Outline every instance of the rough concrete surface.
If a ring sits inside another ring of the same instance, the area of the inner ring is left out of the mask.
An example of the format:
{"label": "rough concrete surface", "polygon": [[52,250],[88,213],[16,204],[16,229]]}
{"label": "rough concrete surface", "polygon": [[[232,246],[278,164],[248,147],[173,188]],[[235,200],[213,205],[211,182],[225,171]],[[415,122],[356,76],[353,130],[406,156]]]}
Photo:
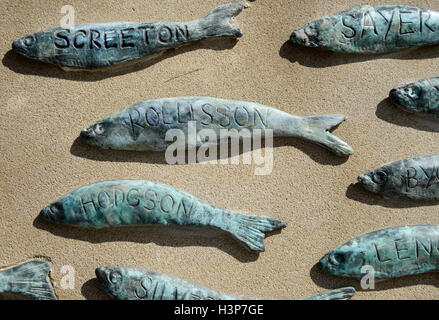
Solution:
{"label": "rough concrete surface", "polygon": [[[352,285],[359,289],[358,281],[331,277],[314,266],[324,254],[356,236],[387,227],[409,224],[439,224],[436,207],[407,201],[386,199],[366,191],[356,184],[357,176],[391,161],[437,153],[438,129],[392,106],[387,99],[389,90],[402,82],[436,76],[439,69],[439,51],[437,46],[379,56],[356,56],[297,47],[286,43],[292,31],[317,18],[359,5],[394,4],[394,1],[322,0],[257,0],[235,19],[245,33],[238,41],[227,39],[213,40],[171,51],[145,64],[108,73],[66,73],[57,67],[29,60],[10,51],[12,41],[31,33],[59,25],[64,1],[2,1],[0,5],[1,98],[0,103],[0,259],[1,265],[11,265],[38,255],[51,256],[56,292],[60,299],[106,299],[99,287],[93,270],[98,266],[136,267],[164,273],[234,295],[294,299],[310,296],[330,289]],[[355,149],[356,153],[348,159],[339,158],[321,147],[293,138],[275,140],[273,172],[264,176],[254,176],[255,165],[222,165],[216,164],[166,165],[163,154],[123,152],[96,149],[76,140],[81,130],[106,115],[136,102],[174,96],[205,96],[258,102],[297,115],[343,114],[349,118],[334,132]],[[287,222],[287,228],[265,240],[266,252],[255,256],[221,232],[148,227],[144,228],[94,231],[51,225],[36,218],[42,208],[77,187],[97,181],[122,178],[146,179],[171,185],[219,207],[248,214],[269,216]],[[82,1],[68,0],[75,9],[76,23],[119,21],[182,21],[196,19],[225,1],[219,0]],[[375,292],[359,291],[354,299],[434,299],[438,297],[436,274],[427,274],[377,283]],[[61,283],[65,264],[75,269],[74,289],[63,290]],[[424,0],[412,1],[404,0],[404,4],[439,9],[439,2]]]}

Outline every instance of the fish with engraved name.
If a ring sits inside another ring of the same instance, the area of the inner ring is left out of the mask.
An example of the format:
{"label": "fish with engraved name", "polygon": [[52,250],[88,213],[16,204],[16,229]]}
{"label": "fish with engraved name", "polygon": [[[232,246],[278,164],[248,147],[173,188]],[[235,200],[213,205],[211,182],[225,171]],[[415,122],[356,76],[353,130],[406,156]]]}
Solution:
{"label": "fish with engraved name", "polygon": [[435,225],[420,225],[416,226],[404,226],[385,229],[363,235],[348,242],[327,254],[320,260],[320,264],[325,271],[332,275],[359,279],[363,277],[368,273],[378,279],[385,279],[420,274],[435,271],[439,271],[439,226]]}
{"label": "fish with engraved name", "polygon": [[[110,267],[98,267],[95,271],[97,278],[105,292],[112,297],[121,300],[259,300],[255,298],[246,298],[234,296],[206,288],[200,285],[196,284],[167,275],[151,271],[139,269]],[[349,300],[355,293],[355,289],[350,287],[339,289],[308,298],[305,300]]]}
{"label": "fish with engraved name", "polygon": [[370,6],[369,5],[354,8],[331,15],[312,22],[294,31],[289,40],[296,44],[308,47],[325,49],[338,52],[374,54],[391,52],[399,50],[430,45],[435,45],[439,43],[439,11],[403,5],[392,5]]}
{"label": "fish with engraved name", "polygon": [[346,157],[354,153],[354,149],[328,131],[345,120],[345,116],[337,115],[300,117],[260,104],[249,102],[219,99],[208,97],[179,97],[154,100],[138,103],[106,116],[88,128],[82,130],[81,136],[90,145],[106,149],[142,151],[165,151],[174,140],[173,137],[167,139],[167,133],[172,129],[180,129],[188,138],[191,134],[191,123],[195,128],[195,139],[185,139],[185,149],[200,147],[205,139],[201,136],[205,128],[215,131],[216,141],[209,136],[209,143],[220,143],[227,142],[228,135],[225,140],[221,138],[222,131],[239,132],[246,130],[249,134],[258,132],[263,135],[268,130],[272,130],[273,136],[296,137],[310,141],[328,149],[337,155]]}
{"label": "fish with engraved name", "polygon": [[387,164],[371,172],[359,176],[358,181],[364,188],[372,192],[384,195],[390,197],[395,197],[422,201],[439,200],[439,155],[432,155],[421,157],[411,158],[398,161]]}
{"label": "fish with engraved name", "polygon": [[227,37],[232,38],[240,38],[243,34],[240,28],[231,24],[231,19],[239,14],[248,4],[244,1],[221,5],[200,19],[184,23],[164,22],[147,23],[125,22],[85,24],[66,27],[58,27],[26,36],[13,42],[12,47],[18,53],[26,57],[47,63],[59,65],[65,70],[78,69],[92,69],[104,67],[134,60],[162,52],[169,49],[211,38]]}
{"label": "fish with engraved name", "polygon": [[42,300],[57,300],[49,275],[51,268],[51,263],[48,261],[40,259],[36,259],[21,264],[0,269],[0,294],[17,294],[31,299]]}
{"label": "fish with engraved name", "polygon": [[410,83],[401,85],[391,90],[389,94],[390,100],[397,106],[405,111],[416,114],[435,119],[439,118],[439,77],[435,77],[433,78],[425,79]]}
{"label": "fish with engraved name", "polygon": [[217,208],[187,193],[163,184],[144,180],[115,180],[95,183],[77,189],[59,199],[42,210],[40,215],[51,222],[98,229],[112,227],[148,225],[173,225],[216,228],[225,231],[251,251],[260,252],[265,250],[264,241],[265,233],[286,227],[284,223],[276,219],[265,217],[244,215]]}

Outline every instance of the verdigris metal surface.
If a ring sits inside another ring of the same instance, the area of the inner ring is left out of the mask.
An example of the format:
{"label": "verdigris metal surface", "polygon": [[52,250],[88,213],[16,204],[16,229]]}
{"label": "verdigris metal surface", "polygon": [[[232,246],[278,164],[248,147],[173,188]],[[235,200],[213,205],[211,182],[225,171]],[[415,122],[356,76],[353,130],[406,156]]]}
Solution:
{"label": "verdigris metal surface", "polygon": [[343,288],[337,289],[327,292],[311,297],[303,299],[304,300],[349,300],[356,292],[354,288],[352,287],[345,287],[347,288]]}
{"label": "verdigris metal surface", "polygon": [[338,115],[330,116],[316,116],[304,117],[294,116],[282,111],[260,104],[249,102],[219,99],[208,97],[178,97],[146,101],[125,108],[112,114],[108,115],[88,128],[82,130],[81,135],[88,144],[107,149],[145,151],[164,151],[174,141],[165,141],[166,133],[171,129],[178,129],[183,130],[185,135],[188,136],[188,123],[194,120],[196,127],[196,141],[192,142],[186,139],[186,148],[198,147],[203,143],[199,133],[203,129],[214,129],[217,139],[214,143],[220,142],[221,130],[241,130],[246,129],[253,133],[255,129],[260,129],[261,134],[264,134],[264,130],[271,129],[274,136],[283,136],[298,137],[320,145],[328,149],[339,156],[348,156],[354,153],[353,149],[343,141],[327,131],[345,121],[345,116]]}
{"label": "verdigris metal surface", "polygon": [[51,263],[48,261],[36,259],[37,260],[32,260],[22,264],[0,270],[0,293],[9,293],[18,294],[32,299],[43,300],[56,300],[56,296],[50,280],[49,275],[51,268]]}
{"label": "verdigris metal surface", "polygon": [[391,197],[396,197],[414,200],[421,200],[425,201],[434,200],[439,200],[439,175],[438,171],[439,165],[439,155],[428,156],[406,159],[387,164],[371,172],[359,176],[358,181],[369,191]]}
{"label": "verdigris metal surface", "polygon": [[145,225],[179,225],[199,227],[212,227],[225,231],[251,251],[264,251],[264,233],[286,227],[284,223],[278,220],[265,217],[242,215],[217,208],[189,194],[166,185],[144,180],[115,180],[95,183],[77,189],[59,199],[42,210],[40,215],[52,222],[60,224],[66,224],[97,229],[111,227]]}
{"label": "verdigris metal surface", "polygon": [[[97,277],[105,292],[112,297],[121,300],[253,300],[253,298],[245,298],[226,294],[218,291],[212,290],[196,284],[167,275],[151,271],[138,269],[110,267],[98,267],[95,271]],[[355,293],[354,288],[343,288],[309,298],[309,300],[349,300]]]}
{"label": "verdigris metal surface", "polygon": [[238,14],[249,5],[244,1],[221,5],[200,19],[184,23],[163,22],[149,23],[124,22],[85,24],[65,28],[59,27],[29,35],[13,42],[12,46],[15,51],[29,58],[69,68],[93,69],[112,65],[137,59],[208,38],[225,37],[239,38],[243,35],[241,29],[230,24],[230,19]]}
{"label": "verdigris metal surface", "polygon": [[364,271],[362,274],[362,266],[370,266],[374,268],[374,275],[376,279],[380,279],[393,278],[430,272],[439,270],[439,226],[433,225],[421,225],[417,226],[403,226],[390,228],[374,232],[361,236],[350,241],[325,255],[319,262],[325,271],[333,275],[345,277],[360,278],[366,275]]}
{"label": "verdigris metal surface", "polygon": [[385,53],[415,47],[439,44],[439,12],[432,10],[410,6],[398,5],[383,5],[381,6],[361,6],[337,13],[312,22],[293,32],[290,38],[292,42],[303,46],[321,48],[334,51],[350,53]]}
{"label": "verdigris metal surface", "polygon": [[437,77],[420,80],[412,83],[401,85],[391,90],[389,94],[389,98],[395,105],[408,112],[424,115],[435,119],[439,117],[439,78]]}

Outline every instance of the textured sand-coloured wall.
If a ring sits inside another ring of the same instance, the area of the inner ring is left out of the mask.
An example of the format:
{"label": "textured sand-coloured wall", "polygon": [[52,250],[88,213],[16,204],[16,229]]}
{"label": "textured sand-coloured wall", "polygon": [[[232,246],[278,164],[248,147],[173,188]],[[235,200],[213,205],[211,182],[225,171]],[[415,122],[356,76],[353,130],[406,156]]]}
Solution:
{"label": "textured sand-coloured wall", "polygon": [[[59,284],[62,265],[72,265],[76,271],[75,290],[57,290],[60,299],[106,298],[93,279],[95,266],[106,265],[146,268],[172,275],[235,295],[287,298],[300,298],[330,289],[358,283],[325,275],[313,266],[328,251],[358,235],[386,227],[407,224],[439,224],[436,207],[385,199],[368,193],[355,185],[357,176],[384,163],[404,158],[437,153],[438,132],[395,108],[385,100],[390,89],[399,83],[439,75],[439,49],[433,47],[376,57],[343,55],[290,46],[286,43],[292,30],[319,17],[361,4],[394,4],[395,1],[321,0],[257,0],[236,19],[246,35],[238,41],[222,40],[206,42],[168,53],[143,68],[108,77],[98,73],[66,73],[56,67],[28,60],[9,52],[12,41],[30,33],[58,25],[61,18],[60,9],[66,1],[4,1],[0,2],[1,99],[0,104],[0,265],[7,265],[38,255],[49,255],[54,262],[53,278]],[[344,114],[349,118],[334,132],[357,150],[348,160],[336,157],[324,149],[295,139],[275,140],[274,167],[271,175],[255,177],[252,165],[218,165],[202,164],[170,166],[163,162],[163,154],[114,152],[94,149],[76,140],[81,130],[103,116],[128,105],[148,99],[187,95],[202,95],[259,102],[297,115]],[[53,226],[35,219],[43,207],[79,186],[97,181],[117,178],[141,178],[162,182],[186,191],[217,206],[240,212],[276,217],[289,224],[285,230],[266,239],[266,252],[256,256],[247,252],[233,240],[218,232],[157,228],[95,231]],[[183,21],[197,18],[224,1],[215,0],[85,1],[69,0],[76,10],[76,23],[115,21]],[[437,299],[437,275],[430,274],[377,283],[377,292],[358,292],[356,299]],[[439,9],[439,3],[425,0],[413,1],[404,0],[404,4]]]}

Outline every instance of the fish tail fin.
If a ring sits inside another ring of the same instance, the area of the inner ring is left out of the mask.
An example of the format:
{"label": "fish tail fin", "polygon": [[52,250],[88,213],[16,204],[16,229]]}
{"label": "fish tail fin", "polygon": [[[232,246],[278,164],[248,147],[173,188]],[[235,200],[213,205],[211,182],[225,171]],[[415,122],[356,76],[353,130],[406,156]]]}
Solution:
{"label": "fish tail fin", "polygon": [[231,217],[232,223],[228,225],[227,229],[222,229],[232,234],[231,235],[251,251],[261,252],[265,251],[265,247],[264,243],[265,233],[286,227],[286,224],[279,220],[271,218],[265,217],[241,215],[238,215]]}
{"label": "fish tail fin", "polygon": [[207,36],[228,37],[234,37],[232,38],[242,37],[243,33],[240,28],[231,24],[231,20],[241,12],[245,8],[249,7],[249,4],[245,1],[241,1],[237,2],[234,2],[222,5],[216,8],[204,16],[199,20],[201,25],[200,31]]}
{"label": "fish tail fin", "polygon": [[303,121],[302,125],[305,132],[300,135],[304,138],[310,141],[320,145],[328,149],[332,152],[339,156],[345,157],[353,154],[354,150],[348,144],[329,132],[333,128],[337,126],[345,120],[345,116],[339,115],[334,115],[332,116],[315,116],[303,117]]}
{"label": "fish tail fin", "polygon": [[356,292],[356,290],[352,287],[345,287],[347,288],[342,288],[323,293],[306,299],[307,300],[348,300],[352,298],[352,297]]}
{"label": "fish tail fin", "polygon": [[51,268],[51,262],[46,260],[36,259],[24,263],[11,268],[6,271],[4,271],[9,273],[11,280],[8,282],[10,286],[10,292],[19,294],[33,299],[42,300],[56,300],[56,297],[49,275]]}

